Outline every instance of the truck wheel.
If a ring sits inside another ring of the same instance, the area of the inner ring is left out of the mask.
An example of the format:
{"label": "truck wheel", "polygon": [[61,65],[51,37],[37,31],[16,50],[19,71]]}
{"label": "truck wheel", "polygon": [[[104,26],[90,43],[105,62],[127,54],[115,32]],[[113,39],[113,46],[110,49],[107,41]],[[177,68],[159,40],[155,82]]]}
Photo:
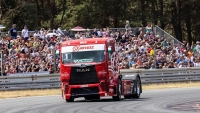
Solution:
{"label": "truck wheel", "polygon": [[66,102],[74,102],[74,98],[72,97],[69,98],[71,99],[66,99]]}
{"label": "truck wheel", "polygon": [[120,101],[121,100],[121,96],[122,92],[121,93],[122,89],[121,91],[122,88],[121,83],[121,79],[118,79],[117,88],[116,90],[117,96],[113,96],[113,100],[116,101]]}
{"label": "truck wheel", "polygon": [[84,97],[86,101],[87,100],[92,100],[92,98],[90,97]]}
{"label": "truck wheel", "polygon": [[127,95],[123,97],[126,99],[131,99],[132,98],[131,95]]}
{"label": "truck wheel", "polygon": [[100,96],[94,96],[93,99],[95,100],[99,100],[100,98]]}
{"label": "truck wheel", "polygon": [[139,78],[137,77],[135,86],[133,90],[133,91],[137,91],[135,92],[137,93],[133,94],[133,98],[139,98],[141,93],[141,82]]}

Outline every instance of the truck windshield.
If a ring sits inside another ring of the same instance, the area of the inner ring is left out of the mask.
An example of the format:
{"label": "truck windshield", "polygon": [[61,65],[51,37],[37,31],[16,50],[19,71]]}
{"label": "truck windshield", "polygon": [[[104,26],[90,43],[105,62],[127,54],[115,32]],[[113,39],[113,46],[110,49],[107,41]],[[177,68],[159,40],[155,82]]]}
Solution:
{"label": "truck windshield", "polygon": [[86,51],[76,52],[72,52],[62,53],[62,63],[81,63],[85,62],[83,63],[96,62],[100,62],[104,61],[105,57],[104,52],[104,50],[98,50],[96,51]]}

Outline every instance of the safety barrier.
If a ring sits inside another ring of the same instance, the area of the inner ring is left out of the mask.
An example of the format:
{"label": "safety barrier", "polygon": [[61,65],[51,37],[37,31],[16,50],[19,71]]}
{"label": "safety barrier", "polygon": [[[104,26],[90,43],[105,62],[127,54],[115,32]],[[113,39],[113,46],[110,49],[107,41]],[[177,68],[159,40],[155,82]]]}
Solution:
{"label": "safety barrier", "polygon": [[[39,75],[39,73],[27,73],[29,74],[24,73],[15,75],[4,76],[0,76],[0,90],[15,90],[34,89],[42,89],[59,88],[61,87],[61,83],[59,79],[59,74],[40,74],[42,73],[47,73],[45,72],[41,72]],[[200,68],[196,68],[195,67],[191,68],[181,68],[175,69],[177,68],[171,69],[162,69],[142,70],[133,70],[129,69],[121,70],[121,74],[124,75],[130,75],[134,73],[138,73],[140,75],[142,84],[157,83],[164,83],[179,82],[183,82],[200,81]]]}
{"label": "safety barrier", "polygon": [[196,81],[200,81],[200,68],[197,68],[193,67],[191,68],[181,68],[175,69],[177,68],[164,69],[160,69],[144,70],[121,70],[121,73],[125,75],[128,75],[133,73],[137,73],[139,74],[141,78],[141,82],[144,84],[155,83],[162,83],[179,82],[183,82]]}
{"label": "safety barrier", "polygon": [[1,76],[0,79],[0,90],[16,90],[33,89],[47,89],[56,88],[60,88],[59,74],[48,74],[44,75],[30,75],[24,76],[26,75],[18,76]]}

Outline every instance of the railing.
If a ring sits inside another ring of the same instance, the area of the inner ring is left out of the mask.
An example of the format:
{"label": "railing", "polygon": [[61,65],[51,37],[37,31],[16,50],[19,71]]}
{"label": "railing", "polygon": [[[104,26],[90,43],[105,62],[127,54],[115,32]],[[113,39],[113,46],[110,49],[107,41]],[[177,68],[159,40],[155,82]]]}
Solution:
{"label": "railing", "polygon": [[[142,28],[144,34],[146,32],[146,28],[144,27],[133,27],[135,28],[131,28],[132,33],[135,34],[139,28]],[[118,31],[124,31],[125,33],[126,29],[124,28],[109,28],[110,31],[115,31],[113,32]],[[7,32],[0,32],[0,36],[4,36],[9,33]],[[70,35],[75,34],[73,33],[77,33],[70,30],[68,31]],[[35,32],[36,31],[28,31],[28,33],[33,35]],[[21,35],[21,31],[18,31],[18,35],[22,36]],[[95,29],[87,29],[91,32]],[[53,31],[54,30],[50,30],[49,33],[52,33]],[[100,30],[100,28],[97,28],[97,30]]]}
{"label": "railing", "polygon": [[196,81],[200,81],[200,68],[197,68],[193,67],[191,68],[178,68],[164,69],[160,69],[144,70],[121,70],[121,73],[126,75],[134,73],[138,73],[142,79],[141,80],[143,84],[156,83],[162,83],[179,82],[183,82]]}
{"label": "railing", "polygon": [[168,43],[169,41],[174,47],[174,44],[178,44],[183,45],[183,43],[182,43],[175,38],[171,35],[156,25],[155,24],[154,31],[155,36],[156,35],[163,36],[166,40],[167,38]]}
{"label": "railing", "polygon": [[43,89],[60,88],[59,74],[50,74],[47,72],[41,72],[36,73],[21,73],[21,76],[18,72],[18,74],[11,74],[8,76],[0,76],[0,90],[17,90],[34,89]]}
{"label": "railing", "polygon": [[[162,36],[167,39],[168,43],[169,42],[173,45],[175,44],[179,44],[183,45],[183,43],[182,43],[175,38],[171,35],[156,25],[155,26],[153,29],[155,36],[157,35]],[[133,27],[135,28],[131,28],[132,33],[135,34],[137,33],[135,32],[137,32],[139,28],[142,28],[143,33],[145,34],[146,33],[146,29],[145,27]],[[124,28],[110,28],[108,29],[115,32],[116,31],[126,31],[126,29]],[[0,36],[4,36],[9,33],[7,32],[0,32]],[[70,36],[76,33],[77,32],[74,32],[70,30],[67,32],[71,35]],[[36,31],[28,31],[30,32],[28,33],[33,35],[35,32]],[[18,33],[21,37],[21,31],[18,31]],[[94,30],[92,29],[87,29],[91,32]],[[53,31],[54,30],[50,30],[49,33],[52,33]],[[97,28],[97,30],[100,30],[100,28]]]}
{"label": "railing", "polygon": [[[136,73],[137,73],[140,75],[142,84],[159,83],[164,83],[179,82],[183,82],[200,81],[200,68],[175,68],[173,69],[162,69],[142,70],[133,70],[129,69],[121,70],[121,74],[124,75],[130,75]],[[45,74],[29,73],[27,74],[25,73],[14,75],[4,76],[0,76],[0,90],[12,90],[31,89],[42,89],[59,88],[61,87],[61,83],[59,78],[59,74]]]}

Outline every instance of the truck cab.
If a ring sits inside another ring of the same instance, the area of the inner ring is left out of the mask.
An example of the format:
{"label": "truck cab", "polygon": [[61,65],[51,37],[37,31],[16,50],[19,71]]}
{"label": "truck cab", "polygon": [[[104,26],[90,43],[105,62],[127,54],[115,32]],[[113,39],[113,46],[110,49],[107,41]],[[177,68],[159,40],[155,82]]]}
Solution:
{"label": "truck cab", "polygon": [[[73,40],[66,41],[61,44],[60,57],[60,80],[62,83],[61,90],[62,88],[62,97],[68,102],[72,102],[76,98],[83,97],[87,100],[100,99],[100,97],[108,96],[112,96],[114,100],[121,100],[122,94],[126,98],[135,97],[133,96],[137,94],[137,98],[139,98],[141,91],[142,93],[141,87],[141,83],[139,75],[135,75],[131,77],[130,75],[121,75],[119,70],[118,55],[115,49],[116,41],[112,38],[107,37],[105,38],[93,38]],[[135,85],[138,84],[138,87]]]}

